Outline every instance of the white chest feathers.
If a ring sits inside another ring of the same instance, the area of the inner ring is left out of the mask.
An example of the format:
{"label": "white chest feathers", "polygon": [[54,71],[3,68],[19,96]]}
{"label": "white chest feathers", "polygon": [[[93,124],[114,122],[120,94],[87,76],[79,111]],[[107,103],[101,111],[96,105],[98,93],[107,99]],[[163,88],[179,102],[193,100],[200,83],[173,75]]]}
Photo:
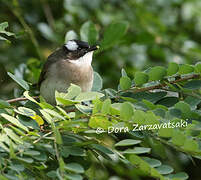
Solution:
{"label": "white chest feathers", "polygon": [[68,61],[78,66],[87,66],[91,65],[93,53],[93,51],[86,53],[85,55],[76,60],[70,60]]}

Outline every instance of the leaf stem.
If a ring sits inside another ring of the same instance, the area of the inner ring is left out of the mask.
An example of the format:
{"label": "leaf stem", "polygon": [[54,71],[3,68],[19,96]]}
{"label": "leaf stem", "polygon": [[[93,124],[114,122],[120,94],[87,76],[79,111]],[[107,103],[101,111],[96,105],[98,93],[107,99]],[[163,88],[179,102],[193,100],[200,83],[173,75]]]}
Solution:
{"label": "leaf stem", "polygon": [[[121,90],[116,93],[118,94],[122,92],[130,92],[130,91],[135,93],[140,92],[151,91],[149,90],[159,89],[167,86],[167,84],[166,83],[162,83],[160,84],[147,87],[140,88],[138,87],[133,87],[129,89],[125,90]],[[177,79],[173,81],[168,81],[169,84],[174,84],[188,80],[195,79],[200,79],[201,77],[199,74],[195,74],[185,77]]]}

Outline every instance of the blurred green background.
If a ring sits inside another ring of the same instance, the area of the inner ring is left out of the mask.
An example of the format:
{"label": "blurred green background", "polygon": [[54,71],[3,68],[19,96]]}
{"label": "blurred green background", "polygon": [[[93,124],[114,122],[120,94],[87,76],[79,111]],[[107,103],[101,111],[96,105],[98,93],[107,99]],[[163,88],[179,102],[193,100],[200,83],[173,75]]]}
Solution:
{"label": "blurred green background", "polygon": [[[121,69],[124,68],[132,79],[136,71],[146,69],[151,66],[160,65],[166,66],[168,62],[173,61],[179,63],[186,63],[193,64],[201,60],[201,0],[18,0],[0,0],[0,23],[7,21],[9,25],[8,31],[15,33],[17,35],[8,37],[3,34],[10,42],[0,41],[0,99],[8,99],[18,97],[22,94],[22,90],[8,76],[6,72],[9,71],[33,84],[38,80],[41,68],[48,55],[65,42],[65,39],[75,38],[80,39],[80,30],[84,23],[91,21],[98,32],[97,39],[97,44],[101,43],[105,29],[112,23],[122,21],[126,22],[128,26],[127,32],[116,44],[105,49],[101,49],[99,53],[95,54],[93,64],[94,70],[98,72],[103,78],[105,88],[116,88],[120,77]],[[191,179],[200,178],[195,175],[199,173],[199,166],[200,162],[193,162],[198,166],[192,166],[191,162],[182,156],[177,158],[182,159],[183,165],[182,166],[191,177]],[[177,170],[181,168],[176,159],[169,157],[170,161]]]}
{"label": "blurred green background", "polygon": [[129,25],[126,35],[122,37],[118,43],[111,47],[106,49],[94,56],[93,67],[104,78],[104,86],[114,88],[117,86],[121,68],[124,67],[132,78],[135,70],[142,70],[154,65],[166,65],[168,61],[173,61],[181,63],[195,63],[201,59],[201,1],[197,0],[170,0],[166,1],[162,0],[102,0],[35,0],[30,1],[20,0],[6,1],[8,0],[0,0],[0,22],[8,21],[9,25],[8,30],[15,33],[16,37],[7,37],[11,42],[0,41],[0,98],[7,99],[14,96],[19,96],[21,92],[14,82],[7,77],[6,71],[10,71],[19,77],[22,77],[31,83],[36,83],[39,76],[42,65],[49,54],[64,43],[65,38],[77,37],[79,39],[80,29],[85,22],[90,21],[94,23],[98,32],[97,43],[102,40],[104,31],[106,27],[113,22],[123,21],[127,21]]}

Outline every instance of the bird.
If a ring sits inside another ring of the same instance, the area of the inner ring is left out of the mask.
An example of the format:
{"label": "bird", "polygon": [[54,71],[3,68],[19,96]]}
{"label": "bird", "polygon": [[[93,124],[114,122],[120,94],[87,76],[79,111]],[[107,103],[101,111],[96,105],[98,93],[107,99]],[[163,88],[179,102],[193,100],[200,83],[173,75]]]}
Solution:
{"label": "bird", "polygon": [[38,85],[40,89],[40,95],[44,98],[47,103],[54,105],[56,104],[55,95],[55,91],[61,92],[65,93],[71,84],[79,85],[83,93],[91,90],[93,83],[93,69],[91,65],[92,61],[93,52],[99,48],[98,44],[90,46],[87,42],[82,41],[73,39],[68,41],[54,52],[48,56],[47,60],[43,66],[41,73],[39,78]]}

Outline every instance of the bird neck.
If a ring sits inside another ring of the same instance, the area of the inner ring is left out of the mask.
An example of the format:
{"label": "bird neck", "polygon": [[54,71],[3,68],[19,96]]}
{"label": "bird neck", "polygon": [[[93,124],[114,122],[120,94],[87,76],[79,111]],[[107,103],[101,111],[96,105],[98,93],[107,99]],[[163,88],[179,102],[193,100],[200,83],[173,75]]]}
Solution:
{"label": "bird neck", "polygon": [[77,66],[91,66],[92,61],[93,51],[91,52],[89,52],[85,54],[85,55],[81,57],[76,60],[69,60],[69,62]]}

